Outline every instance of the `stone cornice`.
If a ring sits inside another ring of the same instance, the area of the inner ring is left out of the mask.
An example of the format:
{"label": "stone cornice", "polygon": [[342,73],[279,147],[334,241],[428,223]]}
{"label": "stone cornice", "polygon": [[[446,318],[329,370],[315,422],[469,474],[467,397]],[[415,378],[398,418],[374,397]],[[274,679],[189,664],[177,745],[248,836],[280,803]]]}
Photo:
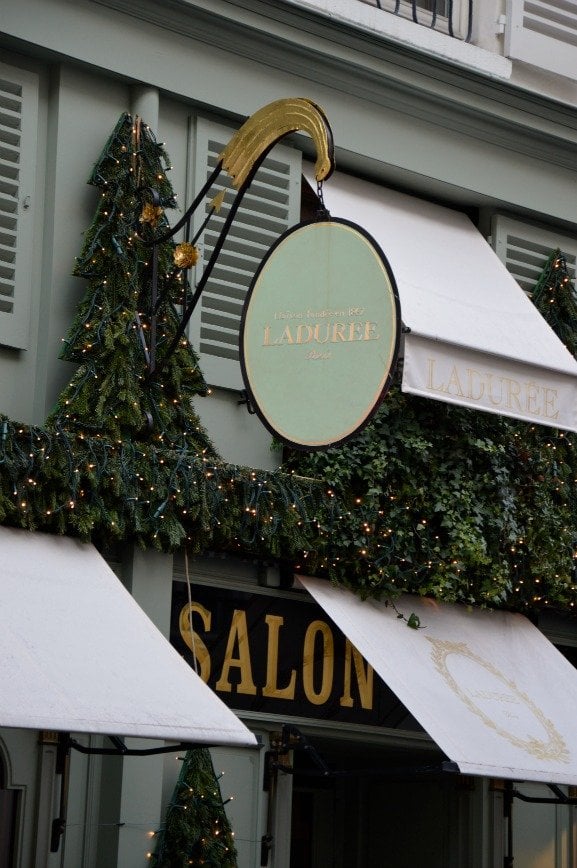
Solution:
{"label": "stone cornice", "polygon": [[381,108],[391,109],[467,136],[475,137],[541,160],[554,160],[556,165],[574,169],[577,140],[577,111],[538,94],[522,90],[511,84],[390,40],[381,34],[355,29],[310,8],[282,2],[265,3],[260,0],[235,0],[235,4],[222,0],[163,0],[162,4],[148,0],[90,0],[97,3],[206,44],[290,73],[303,79],[365,100]]}

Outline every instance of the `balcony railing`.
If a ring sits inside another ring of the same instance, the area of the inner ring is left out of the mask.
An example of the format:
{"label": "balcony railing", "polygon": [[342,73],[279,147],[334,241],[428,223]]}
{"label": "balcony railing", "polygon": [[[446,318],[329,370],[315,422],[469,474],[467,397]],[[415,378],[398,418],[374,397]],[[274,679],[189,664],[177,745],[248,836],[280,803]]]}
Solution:
{"label": "balcony railing", "polygon": [[471,40],[473,20],[473,0],[359,0],[367,4],[375,6],[387,13],[396,15],[411,20],[417,24],[442,32],[466,42]]}

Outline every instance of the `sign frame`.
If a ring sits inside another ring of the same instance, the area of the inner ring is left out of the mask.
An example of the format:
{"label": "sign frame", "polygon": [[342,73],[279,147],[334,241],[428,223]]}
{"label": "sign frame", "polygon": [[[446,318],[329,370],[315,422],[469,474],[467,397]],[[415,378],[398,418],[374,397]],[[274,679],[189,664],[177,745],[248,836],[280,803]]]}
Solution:
{"label": "sign frame", "polygon": [[[323,216],[300,222],[287,230],[272,245],[261,262],[252,280],[243,305],[239,334],[239,356],[243,380],[250,404],[262,423],[276,439],[297,450],[310,451],[321,451],[344,443],[359,433],[371,420],[391,387],[397,369],[402,329],[401,308],[398,290],[394,274],[387,257],[378,243],[370,233],[358,224],[345,218],[334,217],[325,212]],[[252,383],[245,347],[245,338],[251,303],[259,286],[261,277],[278,250],[295,234],[310,227],[320,226],[323,224],[334,224],[347,227],[361,236],[370,247],[384,274],[383,286],[388,283],[388,300],[391,306],[394,336],[391,342],[388,363],[383,366],[383,374],[380,382],[359,421],[339,436],[323,442],[299,442],[277,429],[261,405]]]}

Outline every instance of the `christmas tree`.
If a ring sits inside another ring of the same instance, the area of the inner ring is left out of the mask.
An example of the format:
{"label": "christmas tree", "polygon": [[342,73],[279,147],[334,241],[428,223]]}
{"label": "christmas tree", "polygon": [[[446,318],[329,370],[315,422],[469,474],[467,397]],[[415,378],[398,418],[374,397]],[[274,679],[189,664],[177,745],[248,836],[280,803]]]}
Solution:
{"label": "christmas tree", "polygon": [[[151,241],[170,229],[164,210],[175,207],[174,195],[166,174],[170,167],[167,155],[146,125],[125,113],[119,120],[88,181],[101,189],[100,201],[74,272],[90,282],[64,345],[62,357],[81,365],[61,395],[47,423],[65,430],[110,438],[114,441],[152,437],[167,446],[180,448],[185,444],[201,453],[215,454],[192,406],[192,398],[207,391],[195,354],[186,337],[179,340],[173,353],[166,354],[180,325],[175,305],[183,302],[187,290],[186,269],[194,264],[197,251],[189,244],[176,245],[170,241],[158,244],[154,253]],[[156,367],[162,366],[161,375],[156,375]]]}
{"label": "christmas tree", "polygon": [[152,858],[152,865],[156,868],[185,868],[202,865],[214,868],[236,868],[237,860],[232,831],[225,813],[219,785],[213,767],[209,751],[205,749],[194,749],[187,752],[173,796],[166,813],[165,825],[157,835],[157,846]]}
{"label": "christmas tree", "polygon": [[542,315],[571,353],[577,357],[577,305],[574,286],[569,273],[565,257],[560,250],[556,249],[549,256],[532,295],[532,300]]}

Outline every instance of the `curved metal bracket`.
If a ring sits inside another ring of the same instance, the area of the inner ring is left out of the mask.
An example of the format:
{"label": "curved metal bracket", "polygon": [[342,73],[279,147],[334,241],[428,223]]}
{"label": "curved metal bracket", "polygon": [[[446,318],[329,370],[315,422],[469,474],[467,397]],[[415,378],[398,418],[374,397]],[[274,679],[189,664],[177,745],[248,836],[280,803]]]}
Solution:
{"label": "curved metal bracket", "polygon": [[[315,176],[319,185],[331,175],[335,167],[333,136],[328,120],[322,109],[309,99],[300,97],[277,100],[261,108],[248,119],[233,136],[221,154],[214,170],[181,219],[173,228],[149,242],[154,248],[171,238],[185,226],[185,238],[189,239],[192,214],[202,202],[221,171],[225,171],[231,178],[233,185],[238,192],[231,206],[205,269],[185,310],[176,333],[162,360],[153,359],[154,364],[149,364],[149,376],[159,373],[164,363],[176,349],[211,274],[242,200],[258,169],[272,148],[284,137],[295,132],[307,132],[313,140],[316,148]],[[213,213],[219,208],[221,203],[213,200],[211,210],[192,241],[197,241]],[[156,287],[152,288],[155,315],[162,300],[156,298]]]}

